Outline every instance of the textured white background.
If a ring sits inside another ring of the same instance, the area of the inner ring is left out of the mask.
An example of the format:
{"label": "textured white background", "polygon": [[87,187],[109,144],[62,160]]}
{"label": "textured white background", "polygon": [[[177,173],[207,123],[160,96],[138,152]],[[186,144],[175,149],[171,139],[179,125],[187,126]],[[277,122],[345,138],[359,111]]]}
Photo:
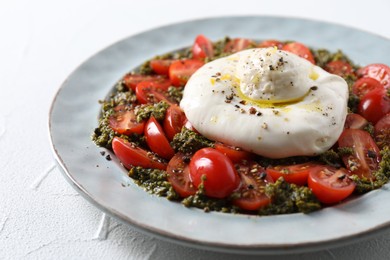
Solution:
{"label": "textured white background", "polygon": [[[59,86],[78,65],[93,54],[121,38],[158,26],[195,18],[225,15],[239,15],[259,14],[303,17],[340,23],[390,37],[390,1],[385,0],[357,1],[328,0],[324,1],[252,1],[248,0],[232,1],[181,1],[177,0],[151,1],[99,1],[85,0],[51,1],[47,0],[27,1],[11,1],[0,0],[0,259],[145,259],[235,259],[242,256],[211,252],[184,247],[142,234],[110,218],[101,224],[102,213],[83,199],[64,179],[55,165],[49,143],[47,123],[51,101]],[[289,255],[293,259],[387,259],[390,254],[390,232],[365,241],[343,247],[297,255]],[[98,232],[100,224],[107,226],[107,232]],[[266,258],[283,259],[280,255]],[[248,255],[248,259],[260,258]]]}

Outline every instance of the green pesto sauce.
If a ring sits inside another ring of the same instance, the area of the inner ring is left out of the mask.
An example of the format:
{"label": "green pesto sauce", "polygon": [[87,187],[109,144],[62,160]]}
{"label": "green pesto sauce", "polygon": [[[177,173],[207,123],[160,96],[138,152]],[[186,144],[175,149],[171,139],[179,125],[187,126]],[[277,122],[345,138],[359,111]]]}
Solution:
{"label": "green pesto sauce", "polygon": [[[167,179],[167,171],[134,167],[129,170],[129,175],[134,181],[138,185],[148,192],[175,201],[180,202],[187,207],[194,207],[202,209],[206,212],[215,211],[230,213],[247,213],[232,204],[232,200],[237,194],[233,193],[230,197],[223,199],[210,198],[206,196],[202,184],[195,194],[184,199],[180,198]],[[320,209],[321,205],[308,187],[302,187],[285,182],[282,177],[272,184],[267,184],[265,189],[266,195],[271,198],[272,203],[256,212],[250,212],[250,214],[267,215],[292,213],[299,212],[308,213]],[[92,140],[99,146],[112,150],[111,144],[114,137],[118,136],[143,147],[147,147],[143,136],[134,134],[129,136],[119,134],[112,130],[109,124],[109,118],[115,113],[114,108],[118,105],[127,105],[134,106],[136,99],[135,93],[119,81],[112,94],[107,97],[105,101],[100,101],[102,108],[98,126],[92,134]],[[343,165],[341,157],[354,151],[350,147],[341,149],[331,149],[320,155],[315,157],[302,156],[279,159],[271,159],[258,156],[256,160],[259,164],[265,167],[272,165],[285,165],[298,164],[310,161],[315,161],[335,167],[339,167]],[[379,169],[374,175],[376,180],[361,178],[355,175],[351,177],[356,184],[356,194],[364,193],[381,187],[390,180],[390,150],[388,146],[381,151],[382,159]],[[215,142],[208,139],[195,132],[183,127],[182,131],[175,135],[171,145],[176,152],[180,152],[190,155],[205,147],[213,147]],[[163,101],[153,105],[135,105],[137,121],[144,121],[152,116],[161,122],[164,119],[168,104]],[[343,52],[339,51],[333,53],[324,49],[312,50],[317,65],[324,68],[328,62],[340,60],[348,61],[355,69],[359,69]],[[355,112],[360,99],[351,92],[352,86],[356,80],[355,75],[347,75],[343,77],[349,86],[350,94],[348,102],[349,112]],[[152,59],[179,59],[192,58],[191,48],[185,48],[178,51],[157,56]],[[205,60],[206,62],[230,55],[224,52],[225,45],[230,39],[226,37],[213,43],[214,51],[214,58]],[[171,99],[179,103],[183,93],[183,88],[169,87],[168,94]],[[150,59],[131,73],[149,75],[153,74],[150,64]],[[374,127],[369,123],[364,129],[372,135]]]}

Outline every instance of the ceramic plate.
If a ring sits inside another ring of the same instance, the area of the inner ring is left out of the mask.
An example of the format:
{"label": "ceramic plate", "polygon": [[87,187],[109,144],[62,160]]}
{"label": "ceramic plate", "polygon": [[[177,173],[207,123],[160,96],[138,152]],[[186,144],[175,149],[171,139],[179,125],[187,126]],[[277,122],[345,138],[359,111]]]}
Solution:
{"label": "ceramic plate", "polygon": [[382,207],[390,201],[389,185],[343,204],[327,208],[311,214],[294,214],[264,217],[215,213],[206,213],[198,209],[186,208],[180,204],[148,194],[132,182],[124,169],[115,159],[108,161],[100,153],[102,149],[95,146],[90,137],[97,124],[100,107],[98,100],[104,98],[112,89],[114,84],[127,72],[138,66],[144,61],[157,55],[192,45],[196,35],[203,34],[215,41],[225,36],[254,38],[258,40],[267,39],[294,40],[302,42],[314,48],[326,48],[333,51],[341,49],[358,64],[379,63],[390,64],[390,50],[390,40],[365,32],[333,24],[307,20],[277,17],[253,17],[225,17],[196,20],[162,27],[132,36],[116,43],[93,56],[74,71],[60,88],[52,105],[49,124],[54,154],[64,173],[65,178],[86,198],[102,210],[116,218],[139,229],[154,235],[187,245],[222,251],[252,253],[284,253],[313,250],[338,246],[364,238],[388,227],[390,223],[390,207]]}

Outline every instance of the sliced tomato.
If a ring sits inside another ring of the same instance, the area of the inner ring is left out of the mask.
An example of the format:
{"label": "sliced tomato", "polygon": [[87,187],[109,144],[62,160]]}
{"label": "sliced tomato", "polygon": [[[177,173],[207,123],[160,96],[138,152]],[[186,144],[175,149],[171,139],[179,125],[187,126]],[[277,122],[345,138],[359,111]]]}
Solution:
{"label": "sliced tomato", "polygon": [[282,49],[283,50],[290,52],[304,58],[314,64],[315,64],[315,62],[314,57],[309,48],[305,45],[301,43],[297,42],[292,42],[284,45]]}
{"label": "sliced tomato", "polygon": [[337,61],[332,61],[326,64],[324,69],[330,73],[343,77],[347,76],[348,75],[353,75],[354,73],[354,71],[350,63],[340,60],[335,60]]}
{"label": "sliced tomato", "polygon": [[318,164],[316,164],[309,162],[310,163],[306,163],[294,165],[278,166],[268,167],[266,170],[267,174],[268,174],[275,180],[280,179],[278,178],[283,177],[285,181],[289,183],[293,183],[301,186],[307,184],[308,177],[309,173],[313,168],[318,167]]}
{"label": "sliced tomato", "polygon": [[193,58],[196,59],[201,59],[210,58],[214,56],[214,51],[212,42],[208,38],[203,35],[198,35],[195,40],[194,45],[193,43],[192,50]]}
{"label": "sliced tomato", "polygon": [[188,80],[194,72],[204,65],[204,62],[200,60],[190,59],[187,59],[183,60],[179,60],[174,62],[170,65],[169,72],[169,77],[171,81],[174,86],[184,86],[187,82]]}
{"label": "sliced tomato", "polygon": [[175,191],[182,197],[187,197],[195,194],[197,190],[193,184],[190,178],[189,172],[189,167],[188,163],[189,159],[184,154],[176,153],[169,162],[167,168],[167,173],[168,177],[167,178],[170,183]]}
{"label": "sliced tomato", "polygon": [[244,160],[249,160],[253,159],[254,155],[254,154],[243,150],[240,148],[228,145],[220,142],[216,142],[214,146],[215,149],[221,152],[227,156],[233,163],[239,163]]}
{"label": "sliced tomato", "polygon": [[345,123],[344,128],[358,129],[363,129],[368,123],[368,122],[365,118],[358,114],[354,113],[349,113],[347,115]]}
{"label": "sliced tomato", "polygon": [[227,156],[215,149],[211,148],[202,148],[195,153],[192,158],[189,165],[190,169],[190,176],[195,187],[199,187],[199,185],[203,184],[205,194],[210,197],[217,198],[224,198],[230,195],[238,187],[240,180],[233,164]]}
{"label": "sliced tomato", "polygon": [[390,88],[390,67],[384,64],[378,64],[370,64],[364,67],[359,69],[357,72],[358,77],[367,77],[372,78],[380,82],[386,89]]}
{"label": "sliced tomato", "polygon": [[163,158],[168,159],[168,160],[172,158],[175,153],[173,149],[170,145],[168,140],[164,133],[164,132],[161,126],[158,122],[154,117],[150,117],[145,126],[145,134],[146,142],[151,150]]}
{"label": "sliced tomato", "polygon": [[186,117],[184,113],[181,108],[177,105],[171,105],[168,109],[165,116],[163,124],[163,128],[166,135],[169,140],[173,140],[173,137],[178,133],[180,133],[183,126],[186,120]]}
{"label": "sliced tomato", "polygon": [[375,125],[374,131],[375,139],[377,143],[380,148],[384,148],[385,146],[389,146],[390,148],[390,113],[388,113],[378,121]]}
{"label": "sliced tomato", "polygon": [[128,74],[124,76],[123,81],[126,86],[134,91],[136,87],[139,83],[144,81],[153,82],[161,88],[163,89],[167,89],[171,84],[171,83],[167,77],[159,75],[148,75],[132,74]]}
{"label": "sliced tomato", "polygon": [[138,102],[142,104],[151,103],[157,103],[161,101],[164,101],[171,105],[176,103],[176,102],[169,98],[169,97],[166,91],[160,88],[159,87],[158,83],[152,82],[144,81],[140,83],[136,87],[135,91]]}
{"label": "sliced tomato", "polygon": [[271,40],[266,40],[261,42],[258,46],[259,48],[276,47],[279,49],[282,49],[284,44],[281,42],[277,40],[269,39]]}
{"label": "sliced tomato", "polygon": [[375,124],[386,114],[390,112],[390,97],[388,97],[385,89],[374,89],[366,94],[362,97],[358,106],[358,113],[372,123]]}
{"label": "sliced tomato", "polygon": [[165,170],[167,166],[163,161],[152,153],[137,146],[136,145],[118,137],[114,137],[112,143],[112,147],[115,154],[120,161],[121,161],[125,168],[129,169],[132,167],[139,166],[145,168],[153,168],[163,170]]}
{"label": "sliced tomato", "polygon": [[236,164],[236,168],[241,180],[238,192],[240,197],[233,199],[233,204],[239,207],[244,210],[248,210],[250,211],[257,210],[271,203],[271,199],[265,193],[265,186],[269,183],[273,183],[272,177],[268,174],[266,172],[264,168],[258,164],[252,161],[248,161],[240,164]]}
{"label": "sliced tomato", "polygon": [[349,171],[353,174],[370,179],[374,179],[373,172],[377,170],[379,166],[380,159],[380,151],[376,144],[368,132],[362,130],[356,129],[344,129],[338,141],[339,148],[352,148],[351,154],[346,154],[342,156],[342,160]]}
{"label": "sliced tomato", "polygon": [[384,87],[378,80],[368,77],[364,77],[362,78],[361,78],[356,81],[355,82],[352,87],[352,92],[360,98],[361,98],[366,94],[371,91],[375,89],[383,89]]}
{"label": "sliced tomato", "polygon": [[142,121],[137,123],[136,115],[134,109],[129,106],[121,105],[118,106],[114,108],[115,112],[112,116],[109,117],[109,123],[111,128],[116,132],[120,134],[129,135],[133,133],[140,134],[142,134],[144,130],[144,125],[146,124]]}
{"label": "sliced tomato", "polygon": [[319,166],[312,169],[309,174],[308,183],[309,187],[320,202],[327,204],[333,204],[339,202],[343,200],[352,194],[355,188],[355,184],[349,177],[349,172],[343,168],[337,169],[333,167],[329,166]]}
{"label": "sliced tomato", "polygon": [[154,72],[160,75],[164,75],[168,76],[169,72],[169,67],[172,63],[175,60],[169,59],[156,59],[150,61],[150,66]]}
{"label": "sliced tomato", "polygon": [[224,48],[224,52],[231,53],[235,53],[243,50],[255,45],[255,44],[252,40],[244,38],[236,38],[232,39],[226,44]]}

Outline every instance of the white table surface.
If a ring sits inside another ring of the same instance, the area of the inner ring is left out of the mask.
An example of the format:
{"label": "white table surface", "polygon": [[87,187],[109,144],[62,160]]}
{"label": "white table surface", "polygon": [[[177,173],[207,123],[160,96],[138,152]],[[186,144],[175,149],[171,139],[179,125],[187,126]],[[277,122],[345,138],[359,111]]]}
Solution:
{"label": "white table surface", "polygon": [[[55,163],[50,146],[48,128],[48,115],[51,102],[60,85],[77,66],[90,56],[114,42],[133,34],[162,25],[198,18],[225,15],[271,15],[299,17],[328,21],[363,29],[390,38],[390,0],[355,1],[328,0],[324,1],[252,1],[248,0],[232,1],[176,1],[172,0],[156,1],[101,1],[85,0],[51,1],[47,0],[29,1],[0,1],[0,233],[0,259],[178,259],[237,259],[245,256],[204,251],[173,244],[138,232],[133,228],[106,217],[96,208],[81,197],[65,180]],[[358,243],[322,251],[291,255],[290,259],[387,259],[390,254],[390,231]],[[284,259],[286,256],[247,256],[248,259]]]}

